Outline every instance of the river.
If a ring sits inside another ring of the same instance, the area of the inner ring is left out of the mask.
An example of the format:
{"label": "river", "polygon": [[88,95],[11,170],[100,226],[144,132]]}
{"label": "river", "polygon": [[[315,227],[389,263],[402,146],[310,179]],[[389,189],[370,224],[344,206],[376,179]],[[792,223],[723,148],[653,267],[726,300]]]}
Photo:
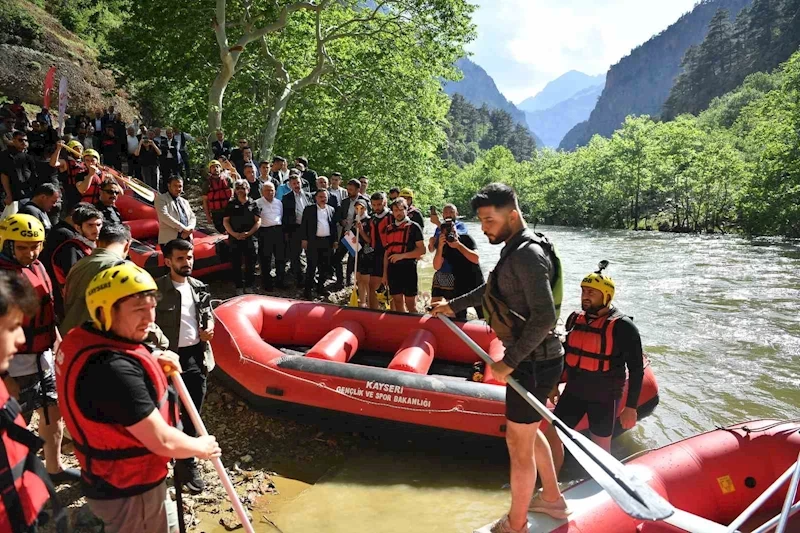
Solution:
{"label": "river", "polygon": [[[564,314],[579,307],[579,282],[602,258],[612,262],[608,272],[617,284],[616,306],[636,320],[660,386],[660,403],[655,412],[614,442],[613,453],[620,458],[722,425],[759,418],[796,419],[800,411],[800,377],[796,360],[800,353],[800,278],[800,244],[773,240],[751,240],[733,236],[703,236],[548,227],[540,227],[557,245],[564,265],[565,285]],[[270,517],[283,533],[438,532],[451,533],[470,531],[503,514],[509,500],[507,463],[501,442],[492,444],[446,441],[420,444],[399,434],[376,438],[316,483],[293,497],[277,502]],[[487,273],[497,261],[501,247],[490,245],[475,222],[466,224],[478,244],[482,268]],[[422,269],[421,283],[428,288],[432,274],[429,256]],[[277,482],[297,492],[299,488],[288,479]],[[270,527],[259,523],[258,530],[271,531]]]}

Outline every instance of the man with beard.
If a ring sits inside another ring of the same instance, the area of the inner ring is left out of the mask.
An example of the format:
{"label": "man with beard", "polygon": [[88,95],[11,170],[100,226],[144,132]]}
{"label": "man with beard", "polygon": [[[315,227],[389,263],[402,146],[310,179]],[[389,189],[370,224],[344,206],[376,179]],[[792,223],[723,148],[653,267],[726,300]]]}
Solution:
{"label": "man with beard", "polygon": [[[156,323],[169,340],[169,346],[178,354],[182,371],[181,376],[199,413],[200,412],[207,388],[207,376],[214,366],[214,360],[210,342],[214,334],[214,321],[210,303],[211,297],[207,285],[191,276],[194,260],[192,243],[182,239],[174,239],[163,246],[164,261],[170,273],[156,280],[161,299],[156,306]],[[175,474],[190,491],[196,494],[204,491],[205,485],[194,457],[176,461]],[[198,432],[184,408],[181,416],[184,433],[192,437],[198,437]]]}
{"label": "man with beard", "polygon": [[416,312],[416,299],[418,292],[418,283],[417,262],[425,253],[425,248],[423,240],[422,228],[408,217],[406,200],[401,197],[393,202],[391,208],[394,220],[386,228],[384,235],[384,242],[383,283],[388,286],[393,302],[395,311],[412,313]]}
{"label": "man with beard", "polygon": [[380,308],[377,292],[383,281],[384,269],[384,254],[385,250],[383,242],[387,226],[392,222],[391,212],[387,207],[387,199],[385,193],[381,192],[374,192],[371,197],[372,214],[368,220],[368,233],[370,246],[373,250],[372,257],[372,267],[370,271],[369,289],[369,293],[368,303],[370,308],[376,310]]}
{"label": "man with beard", "polygon": [[104,224],[101,229],[97,241],[97,247],[92,250],[91,255],[80,261],[70,270],[67,276],[65,286],[64,317],[60,325],[61,332],[65,335],[74,327],[79,326],[91,319],[88,313],[85,300],[85,292],[89,283],[99,272],[123,261],[128,255],[131,243],[131,234],[128,226],[121,224]]}
{"label": "man with beard", "polygon": [[81,259],[91,254],[103,225],[103,216],[94,206],[85,207],[79,206],[73,211],[72,216],[73,225],[78,233],[78,235],[60,244],[53,252],[51,257],[53,270],[55,277],[54,282],[64,291],[67,276],[73,266]]}
{"label": "man with beard", "polygon": [[[637,405],[642,386],[644,371],[641,337],[638,330],[631,319],[620,312],[611,302],[615,293],[615,282],[603,271],[609,263],[602,261],[597,270],[584,278],[581,283],[581,311],[572,313],[566,321],[565,363],[567,374],[567,383],[559,398],[558,390],[554,389],[553,399],[557,401],[554,414],[573,429],[584,415],[588,415],[590,435],[593,441],[605,450],[610,451],[618,405],[621,399],[627,373],[629,386],[626,404],[619,417],[623,429],[631,429],[637,422]],[[564,462],[564,448],[556,432],[548,428],[544,433],[552,448],[557,473]]]}
{"label": "man with beard", "polygon": [[[459,312],[469,307],[483,306],[487,321],[505,347],[504,359],[486,368],[497,379],[503,381],[510,375],[543,403],[562,374],[564,350],[554,330],[559,315],[562,297],[562,269],[553,245],[542,235],[527,229],[514,189],[504,184],[494,183],[483,188],[472,200],[472,207],[481,222],[483,232],[492,244],[505,243],[498,262],[485,284],[466,294],[449,302],[443,300],[430,309],[432,314]],[[528,530],[527,515],[529,511],[546,513],[555,518],[566,519],[569,511],[558,486],[552,453],[543,437],[537,438],[541,417],[514,389],[506,387],[506,439],[511,463],[511,507],[507,515],[495,522],[490,530],[494,533],[522,533]],[[542,479],[543,492],[533,499],[536,481],[537,466]]]}
{"label": "man with beard", "polygon": [[104,219],[104,223],[109,224],[122,224],[123,222],[120,211],[116,206],[116,201],[122,193],[122,189],[113,178],[106,178],[102,183],[100,187],[99,200],[94,206],[102,213]]}

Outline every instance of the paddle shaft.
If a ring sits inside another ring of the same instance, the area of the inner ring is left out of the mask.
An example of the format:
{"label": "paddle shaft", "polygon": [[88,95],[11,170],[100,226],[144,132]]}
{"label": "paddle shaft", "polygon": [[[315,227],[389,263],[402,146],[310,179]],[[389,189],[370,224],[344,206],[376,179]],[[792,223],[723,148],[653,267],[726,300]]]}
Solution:
{"label": "paddle shaft", "polygon": [[[229,499],[246,532],[249,533],[254,533],[253,527],[248,518],[245,510],[241,503],[230,479],[219,457],[210,459],[225,489]],[[202,436],[206,436],[209,434],[203,422],[180,374],[173,371],[170,375],[176,388],[182,404],[186,410],[197,432]]]}
{"label": "paddle shaft", "polygon": [[[543,418],[553,425],[565,446],[573,456],[627,515],[644,520],[662,520],[674,514],[673,507],[645,483],[626,472],[625,467],[611,455],[591,441],[565,424],[551,413],[537,398],[509,376],[506,382],[531,405]],[[495,363],[483,349],[443,314],[438,314],[439,318],[488,365]]]}
{"label": "paddle shaft", "polygon": [[[135,192],[149,201],[154,201],[155,197],[154,193],[148,189],[143,187],[134,181],[120,173],[115,173],[114,178],[122,181]],[[62,145],[63,148],[74,156],[79,158],[83,155],[76,150],[66,145]]]}

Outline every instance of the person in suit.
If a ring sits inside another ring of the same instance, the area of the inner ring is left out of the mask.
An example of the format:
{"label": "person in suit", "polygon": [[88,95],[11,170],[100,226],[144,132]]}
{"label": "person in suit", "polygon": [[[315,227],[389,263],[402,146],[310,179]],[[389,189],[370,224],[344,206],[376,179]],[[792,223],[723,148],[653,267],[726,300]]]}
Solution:
{"label": "person in suit", "polygon": [[311,196],[301,189],[300,175],[292,174],[289,179],[290,192],[286,193],[281,199],[283,206],[282,224],[288,251],[288,255],[290,262],[290,268],[294,275],[298,286],[303,282],[302,262],[301,258],[303,250],[302,245],[302,233],[300,229],[304,209],[313,203]]}
{"label": "person in suit", "polygon": [[225,140],[224,133],[220,130],[216,130],[216,140],[212,142],[211,147],[215,160],[219,160],[221,156],[230,157],[231,153],[232,147],[229,141]]}
{"label": "person in suit", "polygon": [[163,245],[176,238],[180,238],[191,241],[196,225],[196,216],[187,199],[181,196],[183,189],[183,179],[179,176],[173,175],[169,178],[166,192],[155,197],[155,209],[158,217],[159,227],[158,244]]}
{"label": "person in suit", "polygon": [[173,132],[172,128],[166,128],[166,137],[162,137],[160,145],[161,147],[161,153],[159,165],[162,178],[159,188],[160,193],[166,192],[166,180],[173,174],[181,175],[179,147],[179,143]]}
{"label": "person in suit", "polygon": [[295,159],[295,168],[300,170],[302,174],[302,179],[303,189],[313,193],[316,189],[316,180],[318,175],[317,172],[309,168],[308,160],[304,157],[299,157]]}
{"label": "person in suit", "polygon": [[327,295],[324,285],[333,251],[338,247],[335,214],[334,208],[328,205],[328,193],[326,189],[319,188],[314,195],[315,204],[307,206],[303,211],[300,230],[302,237],[302,248],[306,250],[308,265],[305,281],[304,298],[308,300],[312,300],[312,289],[316,273],[317,277],[316,283],[318,296],[322,297]]}
{"label": "person in suit", "polygon": [[[355,179],[350,179],[346,188],[347,192],[347,196],[342,202],[337,213],[337,220],[342,235],[353,227],[353,222],[355,215],[355,204],[358,199],[362,199],[370,206],[370,199],[360,193],[361,183]],[[348,254],[347,267],[345,280],[342,265],[342,260],[347,253],[346,248],[342,247],[337,249],[333,259],[333,267],[337,282],[337,286],[341,286],[350,285],[350,279],[353,273],[354,267],[354,257]]]}
{"label": "person in suit", "polygon": [[335,209],[333,210],[338,210],[340,205],[340,201],[339,196],[330,191],[328,186],[329,184],[328,178],[325,176],[318,176],[316,183],[318,191],[320,189],[328,191],[328,204]]}

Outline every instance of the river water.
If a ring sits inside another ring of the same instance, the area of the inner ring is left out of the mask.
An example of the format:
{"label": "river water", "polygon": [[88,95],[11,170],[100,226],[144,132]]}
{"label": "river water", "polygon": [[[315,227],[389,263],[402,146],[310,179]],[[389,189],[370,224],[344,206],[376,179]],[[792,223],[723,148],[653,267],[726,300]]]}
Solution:
{"label": "river water", "polygon": [[[753,240],[730,236],[703,236],[547,227],[538,227],[556,243],[563,261],[565,280],[564,314],[579,307],[579,282],[602,258],[611,261],[609,272],[617,284],[616,305],[635,319],[659,383],[661,401],[654,413],[614,442],[613,453],[620,458],[722,425],[759,418],[796,419],[800,413],[800,376],[797,361],[800,354],[800,244],[779,241]],[[502,515],[509,501],[507,462],[501,442],[439,441],[420,443],[400,435],[379,436],[314,484],[293,497],[277,502],[270,517],[283,533],[438,532],[451,533],[470,531]],[[477,223],[466,224],[478,244],[482,267],[487,274],[497,260],[502,247],[489,245]],[[429,256],[421,272],[421,286],[429,287],[432,272]],[[299,491],[288,478],[277,483]],[[262,523],[258,530],[273,531]]]}

